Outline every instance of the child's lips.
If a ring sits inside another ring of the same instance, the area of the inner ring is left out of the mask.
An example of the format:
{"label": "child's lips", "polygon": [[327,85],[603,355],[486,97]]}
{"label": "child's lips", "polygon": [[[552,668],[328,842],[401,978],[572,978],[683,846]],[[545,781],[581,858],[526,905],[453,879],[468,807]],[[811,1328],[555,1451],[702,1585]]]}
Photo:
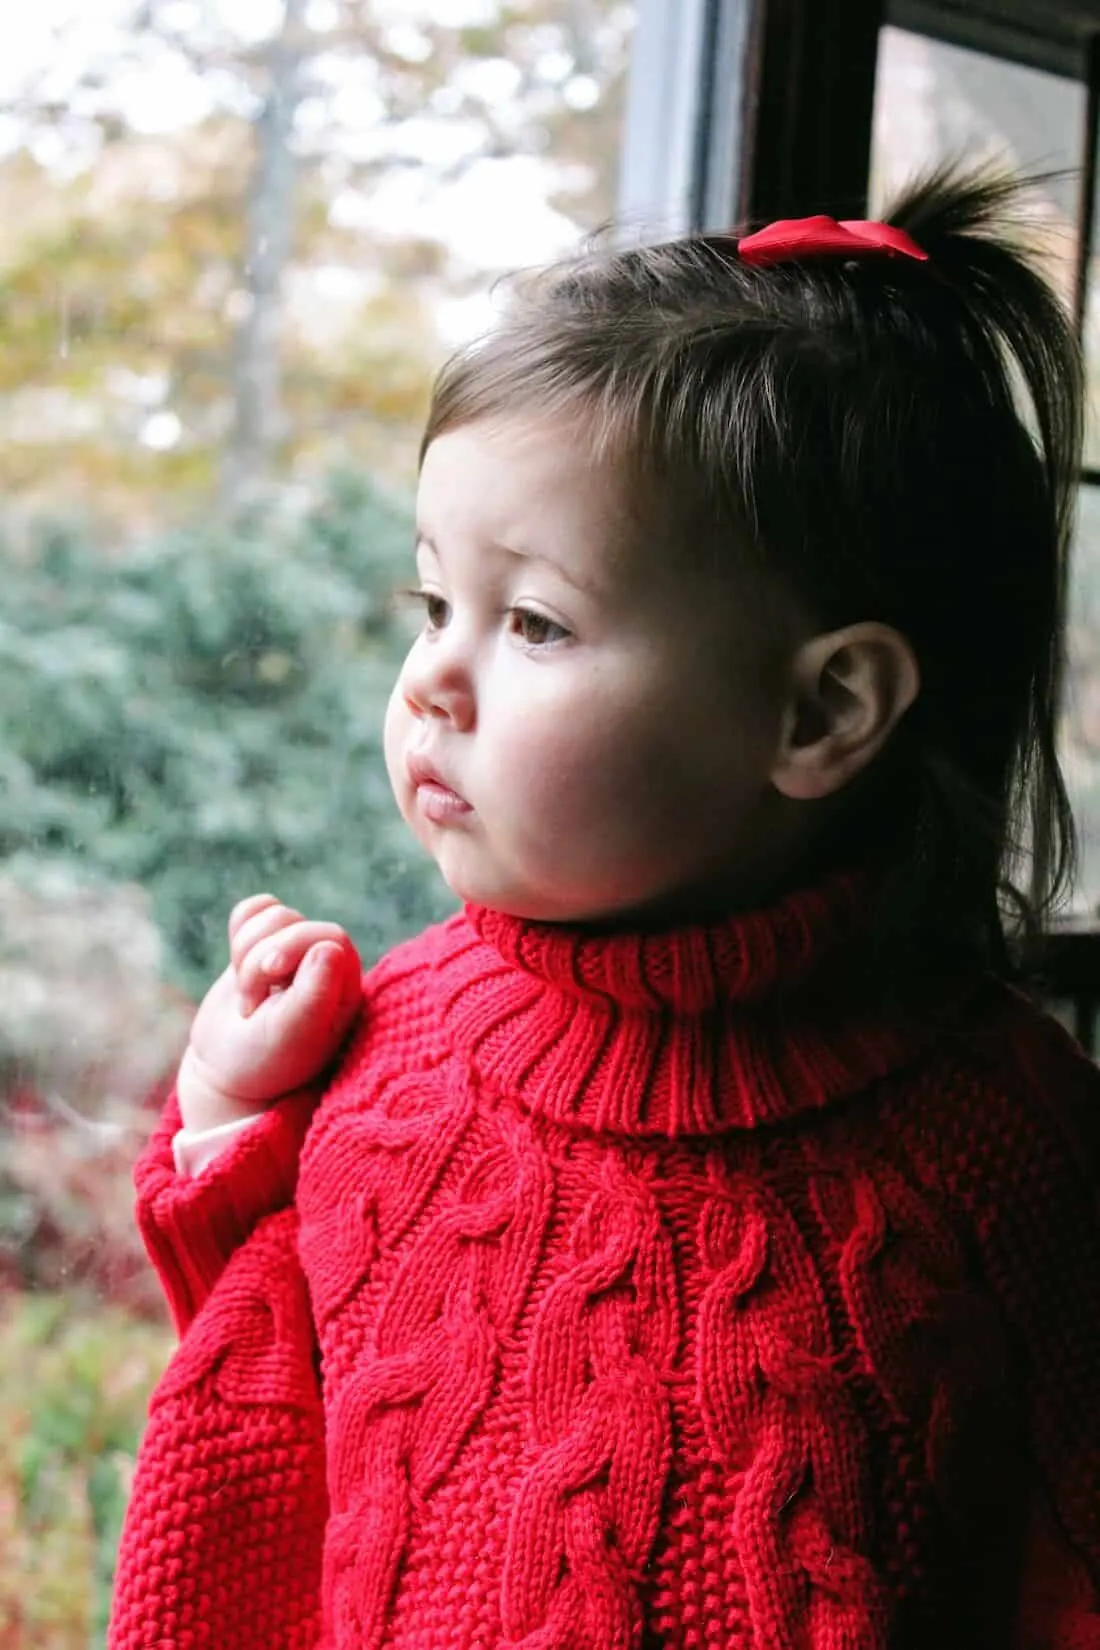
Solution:
{"label": "child's lips", "polygon": [[419,808],[424,817],[435,823],[444,823],[472,812],[471,806],[446,780],[436,767],[425,756],[413,755],[408,759],[407,768],[409,779],[415,791]]}

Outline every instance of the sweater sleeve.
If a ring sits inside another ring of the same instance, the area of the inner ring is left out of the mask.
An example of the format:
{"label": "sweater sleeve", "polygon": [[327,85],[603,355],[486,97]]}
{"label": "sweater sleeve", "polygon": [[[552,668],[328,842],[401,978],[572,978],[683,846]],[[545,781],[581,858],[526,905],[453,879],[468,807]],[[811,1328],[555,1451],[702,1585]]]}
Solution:
{"label": "sweater sleeve", "polygon": [[327,1514],[324,1420],[317,1349],[306,1282],[297,1255],[297,1213],[291,1208],[264,1217],[225,1261],[219,1276],[192,1321],[152,1398],[120,1543],[108,1637],[109,1650],[148,1650],[154,1646],[244,1650],[315,1650],[321,1634],[321,1583]]}
{"label": "sweater sleeve", "polygon": [[202,1130],[181,1129],[172,1137],[173,1156],[177,1172],[182,1178],[197,1178],[221,1154],[236,1136],[245,1130],[253,1128],[262,1118],[262,1112]]}
{"label": "sweater sleeve", "polygon": [[291,1205],[296,1191],[299,1152],[319,1097],[315,1087],[291,1094],[234,1136],[198,1178],[183,1178],[178,1174],[173,1145],[182,1122],[175,1094],[170,1095],[157,1128],[135,1167],[137,1221],[148,1253],[159,1276],[178,1334],[183,1335],[225,1268],[227,1262],[266,1216]]}
{"label": "sweater sleeve", "polygon": [[973,1119],[986,1137],[975,1151],[972,1218],[988,1275],[1022,1356],[1037,1477],[1030,1541],[1022,1588],[1021,1650],[1100,1650],[1100,1074],[1052,1020],[1024,1014],[1004,1050],[1010,1057],[1002,1079],[1010,1104],[991,1103]]}

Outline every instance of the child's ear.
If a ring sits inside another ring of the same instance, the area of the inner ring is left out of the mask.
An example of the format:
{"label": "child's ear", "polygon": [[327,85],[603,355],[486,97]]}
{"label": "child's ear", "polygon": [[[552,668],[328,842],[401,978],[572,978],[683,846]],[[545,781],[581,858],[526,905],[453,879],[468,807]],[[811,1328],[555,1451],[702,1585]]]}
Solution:
{"label": "child's ear", "polygon": [[814,637],[800,647],[793,660],[790,691],[771,780],[776,790],[792,800],[814,800],[837,792],[876,757],[920,691],[920,672],[913,650],[903,635],[885,624],[866,622]]}

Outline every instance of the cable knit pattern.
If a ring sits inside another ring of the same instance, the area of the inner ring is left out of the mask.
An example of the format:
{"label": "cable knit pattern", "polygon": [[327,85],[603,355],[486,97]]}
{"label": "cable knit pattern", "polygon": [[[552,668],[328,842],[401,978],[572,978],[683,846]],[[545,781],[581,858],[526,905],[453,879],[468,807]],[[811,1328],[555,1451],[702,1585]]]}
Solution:
{"label": "cable knit pattern", "polygon": [[679,1342],[679,1314],[672,1248],[653,1194],[613,1158],[604,1158],[587,1202],[569,1238],[567,1268],[548,1286],[532,1328],[527,1383],[530,1460],[516,1493],[502,1583],[502,1611],[507,1644],[529,1650],[592,1645],[621,1650],[639,1645],[644,1625],[637,1584],[654,1542],[672,1446],[668,1384]]}
{"label": "cable knit pattern", "polygon": [[696,1395],[710,1450],[735,1487],[729,1514],[745,1579],[746,1600],[756,1641],[785,1650],[806,1640],[847,1650],[875,1650],[886,1643],[887,1616],[882,1585],[867,1557],[869,1496],[864,1471],[865,1441],[859,1419],[836,1366],[824,1294],[791,1212],[757,1183],[721,1176],[712,1162],[715,1186],[700,1212],[698,1250],[706,1287],[700,1307],[696,1353]]}
{"label": "cable knit pattern", "polygon": [[452,1193],[425,1222],[419,1242],[405,1253],[379,1303],[373,1333],[344,1379],[333,1383],[330,1432],[339,1445],[331,1454],[332,1513],[326,1557],[327,1592],[332,1604],[334,1641],[372,1650],[383,1642],[389,1605],[409,1536],[414,1504],[421,1507],[449,1471],[481,1418],[499,1375],[501,1342],[514,1333],[541,1246],[550,1209],[551,1182],[544,1159],[532,1145],[529,1129],[510,1119],[473,1160]]}
{"label": "cable knit pattern", "polygon": [[184,1336],[152,1406],[121,1551],[111,1650],[230,1645],[249,1650],[939,1650],[1100,1650],[1100,1077],[1052,1025],[1011,994],[976,983],[926,1017],[840,1012],[834,987],[870,899],[867,887],[841,879],[762,914],[668,935],[582,935],[470,909],[390,955],[367,980],[364,1022],[303,1143],[305,1101],[277,1110],[190,1183],[173,1175],[171,1107],[139,1168],[139,1215]]}

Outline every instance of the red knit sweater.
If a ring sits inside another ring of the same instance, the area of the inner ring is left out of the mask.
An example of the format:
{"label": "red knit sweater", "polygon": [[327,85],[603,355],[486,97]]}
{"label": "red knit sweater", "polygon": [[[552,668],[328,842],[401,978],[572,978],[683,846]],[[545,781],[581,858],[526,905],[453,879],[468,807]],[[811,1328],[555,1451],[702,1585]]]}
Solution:
{"label": "red knit sweater", "polygon": [[392,954],[367,978],[365,1022],[314,1118],[305,1099],[280,1104],[195,1182],[177,1178],[171,1160],[174,1104],[138,1168],[139,1218],[183,1338],[153,1400],[123,1540],[110,1642],[115,1650],[475,1650],[900,1650],[1100,1647],[1100,1221],[1097,1204],[1100,1077],[1054,1025],[996,986],[960,993],[940,1021],[845,1017],[823,1007],[837,941],[856,921],[852,892],[841,884],[760,915],[672,935],[591,937],[470,910]]}

